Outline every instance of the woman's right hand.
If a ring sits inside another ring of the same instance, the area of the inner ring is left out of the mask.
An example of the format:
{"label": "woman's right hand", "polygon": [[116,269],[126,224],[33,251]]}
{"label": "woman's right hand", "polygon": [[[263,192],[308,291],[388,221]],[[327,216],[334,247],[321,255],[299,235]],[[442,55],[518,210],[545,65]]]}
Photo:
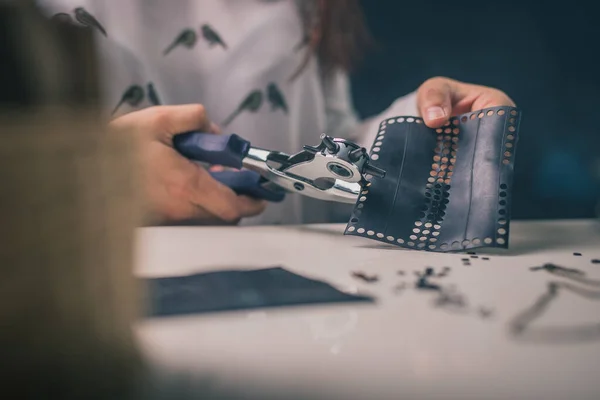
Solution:
{"label": "woman's right hand", "polygon": [[237,194],[227,187],[213,179],[204,168],[180,155],[173,147],[173,137],[178,134],[197,130],[218,134],[218,127],[210,122],[202,105],[181,105],[179,106],[158,106],[130,113],[116,119],[110,124],[111,128],[124,134],[133,134],[138,136],[141,148],[143,174],[146,198],[153,222],[164,224],[175,223],[220,224],[226,223],[235,224],[242,218],[257,215],[265,209],[266,202]]}

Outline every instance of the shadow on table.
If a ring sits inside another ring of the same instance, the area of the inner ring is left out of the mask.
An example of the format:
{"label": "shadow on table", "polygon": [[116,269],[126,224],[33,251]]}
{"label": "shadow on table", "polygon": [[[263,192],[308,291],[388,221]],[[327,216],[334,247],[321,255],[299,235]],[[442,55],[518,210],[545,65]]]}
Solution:
{"label": "shadow on table", "polygon": [[[576,229],[569,229],[567,223],[555,225],[551,223],[546,223],[543,222],[530,225],[519,225],[511,237],[509,249],[493,248],[482,248],[470,250],[482,255],[513,256],[517,256],[548,251],[558,251],[563,250],[570,251],[586,247],[594,247],[600,249],[600,223],[573,222],[578,225]],[[390,245],[373,242],[354,246],[356,247],[372,249],[389,250],[422,251],[421,250],[402,248]],[[457,251],[455,252],[449,252],[446,254],[460,254],[466,251]]]}
{"label": "shadow on table", "polygon": [[296,226],[290,226],[289,229],[295,231],[303,233],[315,234],[324,235],[332,237],[336,237],[338,238],[343,236],[343,228],[333,228],[330,226],[322,225],[324,226],[318,225],[298,225]]}

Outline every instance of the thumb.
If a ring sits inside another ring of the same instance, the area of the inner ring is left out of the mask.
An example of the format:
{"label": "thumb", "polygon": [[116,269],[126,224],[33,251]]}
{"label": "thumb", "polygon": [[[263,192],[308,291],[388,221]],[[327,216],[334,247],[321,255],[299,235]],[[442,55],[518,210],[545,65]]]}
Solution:
{"label": "thumb", "polygon": [[188,105],[165,106],[159,107],[154,111],[157,113],[156,118],[157,128],[166,134],[169,141],[175,135],[193,131],[214,132],[215,127],[211,122],[206,113],[204,106],[200,104],[190,104]]}
{"label": "thumb", "polygon": [[172,139],[175,135],[191,131],[197,131],[217,133],[218,128],[211,123],[202,104],[191,104],[189,105],[161,106],[156,106],[133,112],[120,117],[111,122],[111,128],[118,130],[130,130],[139,134],[143,138],[148,139],[157,140],[169,146],[172,146]]}
{"label": "thumb", "polygon": [[417,99],[417,103],[419,111],[425,122],[425,124],[431,128],[437,128],[442,126],[449,120],[452,111],[451,94],[451,88],[450,83],[447,79],[441,78],[432,78],[423,83],[418,90]]}

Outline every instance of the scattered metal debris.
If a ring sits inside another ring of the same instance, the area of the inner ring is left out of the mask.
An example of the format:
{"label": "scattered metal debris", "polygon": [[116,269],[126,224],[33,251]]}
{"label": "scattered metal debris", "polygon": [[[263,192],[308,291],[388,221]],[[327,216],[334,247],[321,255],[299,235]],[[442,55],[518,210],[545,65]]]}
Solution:
{"label": "scattered metal debris", "polygon": [[[576,295],[596,301],[600,300],[600,291],[587,289],[567,282],[555,281],[553,282],[548,282],[545,292],[541,294],[535,302],[512,319],[509,325],[512,335],[522,340],[554,343],[563,342],[578,342],[596,340],[600,340],[600,323],[595,322],[570,326],[531,326],[549,307],[553,301],[557,299],[561,291],[569,291]],[[571,274],[571,279],[581,282],[586,280],[581,278],[579,273]],[[551,273],[556,273],[557,269],[545,269]],[[561,267],[560,271],[569,270]]]}
{"label": "scattered metal debris", "polygon": [[558,276],[583,284],[590,286],[600,287],[600,280],[591,279],[587,277],[584,271],[578,269],[568,268],[548,263],[543,266],[539,267],[533,267],[529,269],[533,271],[544,270],[549,273]]}
{"label": "scattered metal debris", "polygon": [[428,278],[429,277],[424,275],[419,278],[415,284],[415,288],[417,289],[424,290],[430,290],[439,291],[441,290],[441,286],[429,282]]}
{"label": "scattered metal debris", "polygon": [[352,272],[352,276],[355,278],[362,280],[365,282],[370,283],[374,283],[379,281],[379,277],[376,275],[369,275],[363,272],[358,272],[354,271],[356,272]]}
{"label": "scattered metal debris", "polygon": [[434,301],[434,305],[437,307],[441,307],[455,311],[467,311],[467,302],[464,296],[460,293],[448,290],[441,290],[438,296]]}
{"label": "scattered metal debris", "polygon": [[531,267],[530,270],[532,271],[545,270],[552,273],[564,273],[584,275],[585,273],[582,271],[578,269],[567,268],[550,263],[547,263],[542,266]]}
{"label": "scattered metal debris", "polygon": [[[484,314],[486,319],[491,313],[490,308],[481,307],[477,310],[471,309],[465,296],[457,291],[454,285],[441,285],[430,281],[431,278],[439,278],[447,276],[452,268],[445,266],[437,275],[432,267],[428,267],[421,273],[415,272],[418,278],[415,284],[415,289],[420,290],[436,292],[437,294],[433,301],[434,307],[441,308],[448,311],[466,314],[474,312],[482,316],[481,310],[485,310]],[[399,284],[397,291],[404,290],[405,286]]]}

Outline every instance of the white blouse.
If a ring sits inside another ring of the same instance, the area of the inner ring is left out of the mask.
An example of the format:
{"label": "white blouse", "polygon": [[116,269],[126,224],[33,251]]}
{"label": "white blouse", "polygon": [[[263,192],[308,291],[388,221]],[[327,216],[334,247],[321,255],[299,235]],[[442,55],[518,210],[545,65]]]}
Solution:
{"label": "white blouse", "polygon": [[[342,70],[324,78],[321,73],[317,58],[313,56],[303,72],[294,80],[289,79],[304,60],[307,48],[303,43],[304,31],[296,1],[292,0],[37,0],[50,17],[71,19],[76,23],[87,25],[96,31],[98,47],[101,53],[104,107],[113,117],[156,104],[176,104],[199,103],[204,105],[211,120],[220,125],[224,133],[236,133],[260,147],[290,153],[299,152],[304,144],[315,145],[319,143],[319,135],[324,132],[336,137],[350,138],[369,148],[381,119],[397,115],[418,115],[414,93],[399,99],[380,115],[360,123],[353,108],[348,77]],[[350,207],[289,194],[284,202],[270,205],[262,215],[244,220],[242,224],[285,224],[322,222],[343,219],[349,215]]]}

